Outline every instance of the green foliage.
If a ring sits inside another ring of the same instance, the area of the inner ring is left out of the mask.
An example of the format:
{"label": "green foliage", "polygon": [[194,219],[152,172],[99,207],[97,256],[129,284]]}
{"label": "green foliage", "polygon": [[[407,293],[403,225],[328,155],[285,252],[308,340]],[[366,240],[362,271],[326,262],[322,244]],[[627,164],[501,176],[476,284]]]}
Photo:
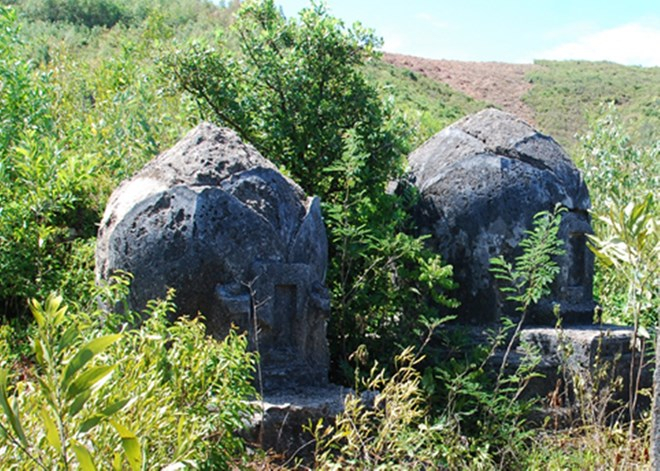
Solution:
{"label": "green foliage", "polygon": [[522,397],[527,385],[537,375],[534,370],[540,361],[540,355],[528,345],[521,345],[519,352],[523,360],[514,371],[510,369],[495,381],[489,373],[494,366],[491,356],[495,347],[502,347],[505,331],[490,341],[493,349],[487,355],[479,354],[468,362],[453,360],[427,374],[436,383],[437,395],[444,398],[433,427],[440,438],[437,445],[450,469],[524,469],[522,462],[528,451],[536,431],[528,424],[528,419],[535,406],[535,401]]}
{"label": "green foliage", "polygon": [[114,314],[88,316],[78,312],[68,312],[60,297],[50,296],[44,305],[32,300],[31,306],[38,328],[32,339],[36,364],[29,367],[29,374],[10,382],[10,370],[0,369],[0,403],[3,413],[0,420],[0,466],[15,469],[72,469],[95,469],[100,466],[116,469],[151,469],[172,466],[209,466],[225,468],[240,458],[243,443],[234,434],[251,411],[251,406],[245,401],[256,394],[251,384],[251,377],[256,360],[253,354],[246,353],[247,340],[233,332],[222,343],[207,337],[201,321],[183,318],[170,326],[165,318],[174,309],[169,300],[151,305],[145,321],[139,329],[125,326],[122,334],[108,333],[97,320],[105,317],[106,325],[118,325]]}
{"label": "green foliage", "polygon": [[568,149],[575,149],[577,142],[576,135],[586,133],[589,127],[588,115],[596,113],[603,102],[614,102],[624,117],[626,133],[634,136],[635,140],[643,145],[653,145],[659,140],[660,119],[658,98],[660,94],[660,68],[629,67],[607,62],[565,61],[537,61],[527,77],[533,85],[523,100],[534,109],[537,123],[541,129],[550,134]]}
{"label": "green foliage", "polygon": [[[323,436],[318,463],[327,467],[440,468],[592,468],[616,465],[629,442],[643,455],[644,444],[616,427],[544,434],[529,430],[524,418],[532,404],[517,400],[534,373],[535,353],[520,347],[527,360],[513,373],[503,360],[498,379],[486,373],[492,350],[483,348],[467,359],[446,360],[420,375],[409,351],[393,366],[392,349],[422,342],[422,325],[438,325],[429,301],[450,305],[451,269],[425,250],[404,214],[417,196],[408,190],[392,196],[383,191],[388,180],[400,174],[404,152],[452,121],[483,106],[421,76],[383,64],[374,52],[379,39],[359,26],[348,28],[327,15],[323,5],[312,5],[297,19],[285,19],[272,2],[253,2],[244,6],[232,31],[217,34],[218,26],[227,27],[239,1],[225,8],[200,0],[82,0],[15,0],[0,7],[0,308],[8,315],[26,308],[28,297],[44,298],[54,288],[64,290],[71,302],[65,316],[55,298],[35,308],[44,321],[27,327],[21,318],[0,325],[1,411],[0,466],[4,468],[69,467],[156,468],[186,466],[229,467],[242,457],[242,444],[233,434],[248,411],[242,400],[255,394],[249,381],[255,358],[246,352],[246,339],[234,333],[223,343],[207,338],[201,321],[183,318],[172,326],[165,321],[173,307],[169,301],[152,304],[138,329],[136,313],[112,314],[96,312],[96,294],[92,289],[95,228],[111,189],[190,128],[195,112],[234,127],[312,193],[321,194],[332,246],[328,279],[334,298],[329,329],[335,374],[349,379],[367,361],[380,360],[393,377],[373,369],[371,385],[383,391],[374,411],[353,397],[333,430]],[[579,158],[594,202],[594,249],[598,252],[597,292],[606,320],[654,325],[658,313],[657,191],[660,175],[658,150],[658,70],[603,64],[541,62],[530,76],[534,86],[527,98],[542,128],[572,148],[573,132],[585,129],[584,111],[593,112],[602,100],[612,100],[622,118],[618,121],[611,108],[582,140]],[[537,253],[524,261],[495,263],[522,315],[542,294],[553,269],[551,260]],[[182,50],[167,61],[179,74],[179,88],[196,87],[210,97],[181,94],[159,70],[159,55],[175,48]],[[492,345],[503,345],[518,325],[510,321],[492,336]],[[100,289],[113,297],[106,305],[122,304],[116,289],[126,281]],[[102,350],[96,341],[118,332],[122,336]],[[428,410],[421,387],[432,394]],[[181,46],[194,37],[198,46]]]}
{"label": "green foliage", "polygon": [[[39,375],[34,390],[21,383],[14,386],[19,395],[9,400],[8,371],[4,369],[0,370],[0,398],[6,422],[0,425],[4,433],[5,445],[14,451],[5,455],[4,466],[22,462],[30,468],[39,467],[43,469],[55,468],[68,469],[76,456],[82,469],[94,469],[90,450],[82,443],[88,440],[92,427],[86,427],[81,412],[87,402],[94,402],[101,386],[107,381],[117,365],[111,362],[96,364],[92,360],[120,338],[119,334],[101,336],[85,342],[82,338],[80,326],[72,322],[60,297],[50,296],[43,305],[35,301],[31,302],[31,309],[37,324],[36,334],[32,341]],[[108,403],[98,412],[109,420],[125,403]],[[20,409],[29,413],[31,417],[21,416]]]}
{"label": "green foliage", "polygon": [[[503,356],[499,371],[495,388],[495,396],[497,397],[507,366],[509,356],[518,338],[528,312],[530,308],[551,292],[550,288],[555,278],[560,273],[560,268],[555,258],[564,254],[563,241],[558,237],[561,221],[561,215],[566,209],[557,203],[553,212],[542,211],[534,215],[532,230],[525,231],[526,236],[519,245],[523,252],[516,257],[514,266],[501,256],[490,259],[491,265],[490,270],[498,281],[506,283],[499,290],[506,295],[506,300],[515,304],[520,317]],[[505,319],[505,326],[508,331],[514,325]],[[526,374],[519,377],[529,377],[530,370]]]}
{"label": "green foliage", "polygon": [[97,26],[106,27],[111,27],[123,20],[128,19],[128,13],[126,9],[127,2],[112,0],[45,0],[39,1],[26,2],[26,8],[32,18],[37,19],[54,22],[65,22],[84,26],[90,28]]}
{"label": "green foliage", "polygon": [[566,209],[557,204],[553,213],[546,211],[541,211],[534,216],[532,230],[525,231],[526,237],[521,241],[519,246],[522,250],[521,255],[517,256],[513,265],[501,256],[490,259],[491,271],[497,280],[506,283],[499,288],[506,296],[506,300],[516,304],[516,309],[524,315],[531,306],[539,302],[542,297],[550,294],[550,286],[560,270],[555,258],[564,253],[563,242],[558,236],[561,220],[561,215]]}
{"label": "green foliage", "polygon": [[372,403],[363,397],[353,394],[346,396],[343,412],[337,416],[333,425],[316,424],[314,431],[316,440],[315,469],[422,469],[437,468],[442,462],[442,455],[434,447],[437,433],[426,424],[423,391],[420,386],[421,378],[416,368],[420,360],[409,347],[395,358],[396,371],[389,379],[383,370],[378,371],[378,365],[374,366],[363,386],[367,394],[375,395]]}
{"label": "green foliage", "polygon": [[[426,369],[423,384],[431,396],[437,418],[433,428],[441,439],[436,444],[450,469],[521,469],[535,432],[526,422],[535,404],[535,399],[524,399],[523,394],[530,381],[539,375],[534,371],[541,359],[540,354],[534,346],[519,340],[520,332],[528,310],[549,292],[550,286],[560,269],[554,259],[563,252],[558,234],[563,209],[558,205],[553,212],[543,211],[535,215],[532,228],[520,244],[522,252],[513,263],[504,260],[502,256],[491,259],[492,269],[496,278],[507,284],[500,289],[521,315],[517,323],[504,317],[499,330],[490,333],[487,345],[467,353],[462,352]],[[515,346],[520,361],[514,369],[508,363],[509,357]],[[503,350],[502,357],[495,354]]]}
{"label": "green foliage", "polygon": [[96,233],[96,226],[110,191],[160,150],[161,142],[172,143],[187,125],[178,108],[187,103],[166,92],[167,84],[156,75],[154,44],[161,40],[154,32],[156,19],[135,31],[135,36],[108,34],[108,40],[116,41],[117,52],[113,56],[79,63],[74,58],[80,51],[50,38],[49,73],[43,73],[25,58],[16,18],[11,9],[2,6],[3,36],[0,69],[6,80],[0,90],[3,107],[9,112],[3,114],[0,154],[0,266],[5,276],[0,282],[0,300],[7,315],[24,312],[27,298],[46,295],[52,289],[64,289],[75,299],[82,299],[86,284],[90,281],[93,250],[82,249]]}
{"label": "green foliage", "polygon": [[191,93],[199,101],[201,114],[232,128],[265,155],[281,166],[309,193],[326,197],[336,191],[336,186],[323,175],[323,170],[338,162],[343,154],[345,133],[353,132],[367,160],[363,177],[364,187],[373,186],[376,192],[400,170],[401,148],[400,134],[388,125],[389,113],[382,105],[375,88],[368,84],[359,66],[374,57],[374,50],[380,43],[374,35],[359,25],[347,30],[342,22],[328,15],[323,4],[315,4],[301,12],[298,20],[285,18],[272,0],[247,2],[239,11],[231,32],[239,39],[240,53],[234,53],[221,38],[217,47],[198,43],[169,58],[169,65],[181,88]]}
{"label": "green foliage", "polygon": [[659,269],[657,253],[658,235],[658,205],[653,197],[660,186],[660,146],[636,146],[623,130],[615,109],[610,106],[600,118],[594,121],[592,130],[581,139],[582,149],[578,163],[583,169],[593,203],[593,224],[596,235],[592,240],[597,257],[596,292],[606,321],[631,324],[639,321],[643,327],[655,326],[660,300],[657,274]]}
{"label": "green foliage", "polygon": [[607,213],[599,215],[598,219],[602,224],[603,230],[599,236],[590,236],[591,248],[603,264],[616,272],[617,277],[622,278],[627,284],[625,310],[622,314],[624,319],[632,319],[635,324],[651,325],[655,324],[660,293],[660,282],[657,275],[660,271],[660,219],[653,196],[650,192],[643,200],[630,202],[622,208],[610,201],[607,205]]}
{"label": "green foliage", "polygon": [[357,384],[357,389],[365,391],[360,395],[350,395],[346,397],[343,410],[332,425],[317,423],[313,431],[317,442],[314,468],[322,469],[521,469],[536,432],[525,424],[532,402],[520,400],[519,396],[533,375],[532,370],[539,360],[537,355],[528,355],[529,361],[501,382],[502,388],[496,395],[492,390],[492,380],[486,376],[483,363],[479,369],[472,365],[460,371],[450,369],[457,366],[456,362],[436,370],[438,375],[432,382],[448,388],[449,393],[438,416],[430,414],[424,384],[428,379],[419,372],[423,357],[416,356],[410,347],[396,357],[394,373],[389,376],[377,365],[372,368],[366,379]]}
{"label": "green foliage", "polygon": [[[548,433],[540,432],[534,441],[531,449],[524,462],[523,469],[575,470],[614,469],[648,469],[648,443],[643,432],[638,435],[631,440],[623,428],[618,424],[610,428],[601,429],[590,426],[574,427]],[[630,450],[634,451],[632,456],[625,456]]]}
{"label": "green foliage", "polygon": [[33,70],[29,62],[21,58],[16,48],[20,45],[17,35],[16,19],[9,9],[2,7],[3,35],[0,65],[0,72],[3,76],[2,95],[3,117],[0,150],[0,266],[4,276],[0,284],[0,296],[7,311],[15,312],[27,297],[37,295],[41,286],[56,286],[60,275],[59,268],[67,253],[67,243],[74,233],[88,235],[94,221],[87,218],[87,195],[92,193],[90,161],[64,151],[53,135],[53,113],[45,111],[52,105],[52,90],[46,76]]}
{"label": "green foliage", "polygon": [[[405,233],[407,218],[406,205],[411,205],[416,197],[411,188],[401,197],[383,193],[371,196],[362,188],[360,172],[364,171],[367,164],[351,137],[347,142],[347,150],[341,162],[327,170],[331,177],[342,183],[343,191],[333,196],[332,200],[324,205],[333,249],[328,276],[333,302],[333,315],[329,324],[328,333],[334,361],[346,377],[354,376],[347,358],[355,351],[366,351],[371,356],[370,361],[378,360],[385,364],[390,363],[392,346],[399,348],[418,344],[423,338],[424,326],[436,322],[437,313],[430,306],[430,301],[448,306],[456,307],[457,303],[445,294],[453,288],[452,267],[442,263],[441,258],[424,247],[423,239],[413,237]],[[352,365],[357,366],[366,359],[357,355]]]}
{"label": "green foliage", "polygon": [[[222,2],[215,2],[216,6],[210,2],[199,0],[180,0],[173,2],[164,0],[17,0],[15,6],[29,19],[33,22],[57,23],[86,29],[103,28],[110,28],[120,25],[133,27],[138,26],[150,16],[156,13],[165,19],[168,23],[180,26],[191,22],[199,22],[204,23],[209,20],[227,20],[219,6]],[[235,6],[227,9],[232,10]]]}
{"label": "green foliage", "polygon": [[[35,73],[31,62],[25,59],[21,53],[23,43],[19,33],[19,28],[14,9],[0,4],[0,108],[3,112],[0,116],[0,159],[4,160],[6,155],[25,130],[34,129],[39,129],[49,124],[48,108],[50,104],[48,100],[44,82],[47,77]],[[4,162],[0,172],[4,174]]]}

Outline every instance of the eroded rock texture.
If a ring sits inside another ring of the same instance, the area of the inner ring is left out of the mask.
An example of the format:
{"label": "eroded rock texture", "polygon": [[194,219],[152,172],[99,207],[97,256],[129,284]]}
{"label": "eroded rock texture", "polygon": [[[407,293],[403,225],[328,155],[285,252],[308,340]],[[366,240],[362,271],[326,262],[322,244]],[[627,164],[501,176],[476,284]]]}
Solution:
{"label": "eroded rock texture", "polygon": [[176,288],[176,301],[179,313],[194,315],[199,312],[205,315],[210,333],[222,338],[233,323],[249,332],[254,345],[255,334],[253,313],[256,307],[257,332],[266,389],[326,384],[329,360],[326,336],[326,322],[329,311],[329,297],[324,282],[327,263],[327,241],[318,198],[306,198],[300,187],[284,176],[252,147],[243,143],[233,131],[202,123],[171,149],[156,158],[112,194],[99,230],[97,249],[97,278],[108,279],[118,268],[134,275],[130,296],[130,306],[142,310],[150,298],[163,298],[168,287]]}
{"label": "eroded rock texture", "polygon": [[504,313],[513,314],[512,307],[503,303],[489,268],[489,259],[502,253],[507,260],[512,260],[518,253],[516,249],[526,230],[531,229],[533,215],[542,210],[552,210],[558,202],[568,209],[563,218],[560,235],[565,242],[566,255],[559,260],[561,272],[553,288],[553,295],[538,306],[530,319],[537,322],[554,323],[552,305],[559,302],[565,322],[590,322],[593,310],[592,286],[593,278],[593,256],[586,246],[586,234],[591,232],[588,210],[590,201],[586,186],[574,164],[561,147],[551,138],[540,133],[513,115],[493,109],[488,109],[461,120],[438,133],[409,156],[409,179],[421,192],[421,200],[416,209],[416,218],[422,232],[431,235],[429,243],[446,261],[454,266],[456,281],[461,285],[455,296],[463,303],[459,311],[460,321],[470,323],[495,321]]}

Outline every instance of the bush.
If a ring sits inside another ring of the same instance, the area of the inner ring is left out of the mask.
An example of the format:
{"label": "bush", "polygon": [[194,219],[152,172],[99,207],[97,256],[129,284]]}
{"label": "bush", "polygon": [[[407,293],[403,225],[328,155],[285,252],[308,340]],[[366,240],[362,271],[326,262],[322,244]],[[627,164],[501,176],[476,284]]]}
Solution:
{"label": "bush", "polygon": [[[15,377],[5,368],[0,369],[0,403],[3,413],[0,423],[0,464],[3,468],[22,469],[70,469],[76,463],[82,469],[95,469],[95,464],[121,469],[127,464],[133,470],[181,466],[226,468],[240,460],[243,444],[234,434],[253,410],[246,401],[256,395],[251,379],[256,359],[254,355],[246,352],[247,339],[233,331],[222,343],[207,337],[201,321],[182,318],[170,326],[165,317],[174,309],[169,300],[151,304],[141,328],[131,327],[117,314],[69,312],[60,297],[50,296],[44,304],[32,301],[31,308],[37,322],[37,329],[33,339],[35,364],[29,366],[22,378]],[[122,333],[107,333],[109,325],[121,325]]]}
{"label": "bush", "polygon": [[660,242],[660,219],[655,195],[660,185],[660,145],[637,147],[622,129],[616,110],[611,105],[593,122],[592,130],[581,139],[582,149],[578,159],[590,189],[593,206],[593,224],[596,237],[592,240],[597,258],[595,283],[598,300],[603,312],[603,319],[607,322],[641,325],[647,328],[655,326],[658,320],[657,313],[660,308],[660,286],[657,275],[659,269],[657,253]]}
{"label": "bush", "polygon": [[421,360],[409,347],[396,357],[394,374],[389,377],[376,364],[362,385],[368,394],[376,394],[372,404],[366,400],[366,396],[348,395],[344,403],[344,410],[336,419],[333,425],[316,424],[314,431],[316,442],[314,469],[437,469],[444,459],[435,446],[438,435],[425,419],[424,393],[421,387],[421,377],[416,368]]}
{"label": "bush", "polygon": [[24,45],[21,39],[15,9],[0,4],[0,108],[3,112],[0,116],[0,159],[4,160],[0,171],[0,175],[6,172],[5,157],[24,131],[46,128],[50,125],[50,117],[48,111],[50,103],[48,99],[46,86],[47,76],[35,72],[33,64],[22,55],[21,49]]}
{"label": "bush", "polygon": [[1,116],[0,152],[0,268],[4,275],[0,283],[0,309],[8,316],[26,313],[28,297],[44,297],[52,290],[66,290],[65,294],[75,300],[94,274],[87,269],[93,262],[93,250],[82,249],[85,241],[93,240],[107,197],[112,189],[159,151],[163,141],[171,143],[188,124],[177,108],[182,105],[178,97],[164,92],[165,84],[156,77],[152,45],[158,38],[147,38],[149,28],[121,36],[112,57],[100,58],[81,64],[72,59],[73,52],[54,40],[51,45],[50,71],[45,73],[24,57],[24,46],[14,10],[2,6],[0,53],[0,73],[4,79],[0,88],[0,103],[6,112]]}
{"label": "bush", "polygon": [[128,19],[128,13],[125,2],[113,0],[27,0],[23,6],[30,18],[53,22],[64,22],[89,28],[98,27],[111,27],[120,22]]}
{"label": "bush", "polygon": [[388,128],[389,115],[381,103],[375,88],[368,84],[359,67],[374,56],[374,48],[380,44],[373,34],[357,25],[347,30],[339,20],[329,16],[321,3],[303,10],[298,21],[286,19],[272,1],[247,2],[239,11],[232,31],[239,41],[240,54],[236,54],[223,42],[214,47],[198,43],[169,58],[170,70],[175,76],[181,88],[191,93],[199,102],[201,116],[217,121],[234,129],[264,155],[283,167],[307,193],[318,195],[325,199],[337,190],[337,185],[324,171],[339,161],[344,151],[344,140],[348,131],[354,133],[367,160],[363,184],[366,189],[370,184],[381,190],[386,182],[400,170],[402,143],[394,129]]}

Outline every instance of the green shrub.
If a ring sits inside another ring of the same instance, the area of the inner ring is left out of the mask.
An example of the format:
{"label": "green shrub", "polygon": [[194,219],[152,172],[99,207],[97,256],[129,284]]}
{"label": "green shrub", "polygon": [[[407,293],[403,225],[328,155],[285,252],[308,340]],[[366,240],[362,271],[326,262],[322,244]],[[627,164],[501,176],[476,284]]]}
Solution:
{"label": "green shrub", "polygon": [[31,18],[54,22],[64,22],[89,28],[98,27],[111,27],[120,22],[128,19],[127,2],[115,0],[39,0],[37,1],[28,1],[25,7]]}
{"label": "green shrub", "polygon": [[375,365],[361,386],[374,397],[373,402],[367,400],[366,396],[348,395],[344,403],[344,411],[337,416],[333,425],[317,423],[314,429],[316,444],[314,469],[436,469],[445,462],[435,442],[440,438],[435,430],[427,425],[424,393],[421,387],[421,377],[416,367],[421,361],[409,347],[395,358],[395,373],[389,377]]}
{"label": "green shrub", "polygon": [[24,44],[21,37],[15,10],[10,7],[0,5],[0,108],[2,112],[0,116],[0,157],[3,161],[0,170],[0,175],[7,171],[4,161],[5,157],[24,131],[47,128],[50,122],[48,109],[50,105],[47,89],[47,76],[36,72],[31,62],[23,56],[22,51]]}
{"label": "green shrub", "polygon": [[402,144],[395,130],[387,126],[390,116],[382,105],[375,88],[368,84],[359,66],[371,59],[379,42],[373,34],[357,25],[347,30],[339,20],[328,15],[324,6],[318,3],[302,11],[298,20],[285,18],[272,1],[247,2],[240,10],[232,31],[239,41],[240,54],[235,54],[225,41],[213,46],[198,43],[169,58],[170,70],[183,90],[190,92],[200,104],[200,114],[237,130],[242,138],[256,146],[261,153],[283,167],[308,193],[326,197],[336,191],[336,184],[322,172],[337,162],[343,154],[345,134],[350,131],[355,134],[367,161],[363,184],[375,186],[376,192],[400,170]]}
{"label": "green shrub", "polygon": [[[522,253],[513,261],[506,261],[501,256],[491,259],[491,270],[502,285],[499,290],[513,304],[520,315],[516,321],[504,317],[498,329],[490,332],[488,343],[475,348],[473,342],[467,342],[468,349],[459,347],[455,339],[450,341],[455,353],[426,368],[422,383],[429,394],[436,418],[433,427],[438,437],[437,446],[449,469],[521,469],[536,433],[528,423],[529,414],[535,408],[537,398],[526,399],[523,394],[530,381],[539,375],[534,371],[541,359],[537,348],[520,340],[520,333],[529,309],[549,293],[549,289],[559,270],[556,257],[562,253],[562,241],[557,237],[563,209],[558,206],[554,212],[543,211],[535,215],[533,226],[520,243]],[[514,369],[508,362],[514,349],[520,361]]]}
{"label": "green shrub", "polygon": [[[333,309],[328,331],[337,378],[353,378],[352,369],[365,361],[379,361],[385,365],[392,365],[392,348],[402,349],[412,345],[419,346],[428,327],[439,322],[438,314],[434,307],[438,304],[455,307],[459,304],[446,295],[454,287],[452,267],[442,263],[441,257],[425,248],[423,239],[406,234],[408,210],[418,195],[409,187],[401,197],[384,193],[371,195],[361,186],[361,173],[367,164],[350,137],[347,141],[347,150],[341,162],[327,169],[331,177],[342,183],[343,189],[324,205],[332,246],[328,277],[333,299]],[[349,357],[358,350],[368,354],[353,356],[354,361],[348,361]]]}
{"label": "green shrub", "polygon": [[[151,304],[141,328],[131,327],[116,314],[68,312],[60,297],[50,296],[43,305],[33,300],[31,308],[37,322],[36,334],[32,338],[35,362],[23,378],[11,378],[9,370],[0,369],[0,403],[3,413],[0,420],[0,464],[3,468],[22,469],[69,469],[124,468],[126,464],[133,470],[182,466],[226,468],[233,462],[240,462],[243,442],[234,435],[252,411],[247,401],[256,395],[250,381],[256,359],[246,351],[247,339],[232,332],[222,343],[207,337],[201,321],[182,318],[170,326],[165,317],[174,309],[169,300]],[[123,325],[122,333],[106,333],[109,325]],[[135,313],[123,319],[137,318]]]}
{"label": "green shrub", "polygon": [[623,129],[616,111],[610,104],[599,118],[593,122],[591,131],[581,138],[582,148],[577,160],[585,175],[585,180],[589,186],[593,207],[593,224],[596,237],[593,241],[597,256],[595,284],[595,291],[606,322],[633,324],[639,323],[646,328],[656,326],[658,310],[660,306],[660,288],[657,275],[659,269],[657,253],[659,240],[658,206],[654,197],[660,185],[660,146],[637,146]]}
{"label": "green shrub", "polygon": [[0,268],[5,276],[0,281],[0,310],[9,316],[25,312],[28,297],[43,297],[52,290],[63,290],[74,299],[82,299],[78,294],[85,291],[92,272],[86,269],[93,263],[93,250],[77,250],[94,237],[108,195],[121,180],[127,177],[161,149],[162,142],[171,143],[188,124],[177,109],[181,104],[179,97],[164,92],[166,84],[158,78],[152,45],[158,38],[141,41],[141,35],[147,35],[147,30],[136,30],[136,36],[121,36],[116,46],[122,53],[81,64],[72,58],[75,52],[66,45],[51,41],[49,73],[43,73],[24,57],[22,38],[13,9],[2,7],[0,53],[0,72],[5,79],[0,90],[0,99],[3,109],[0,139]]}

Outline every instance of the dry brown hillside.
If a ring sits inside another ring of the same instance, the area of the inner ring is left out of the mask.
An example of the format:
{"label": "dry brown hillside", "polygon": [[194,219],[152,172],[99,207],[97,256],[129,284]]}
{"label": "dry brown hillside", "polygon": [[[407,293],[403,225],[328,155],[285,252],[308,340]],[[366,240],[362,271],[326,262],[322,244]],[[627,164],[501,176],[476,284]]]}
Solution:
{"label": "dry brown hillside", "polygon": [[494,62],[467,62],[448,60],[435,60],[390,53],[384,53],[383,58],[387,62],[398,67],[404,67],[433,79],[443,82],[460,91],[476,99],[491,103],[500,107],[504,110],[515,114],[535,126],[534,111],[521,100],[532,86],[525,76],[535,66],[531,64],[513,64]]}

